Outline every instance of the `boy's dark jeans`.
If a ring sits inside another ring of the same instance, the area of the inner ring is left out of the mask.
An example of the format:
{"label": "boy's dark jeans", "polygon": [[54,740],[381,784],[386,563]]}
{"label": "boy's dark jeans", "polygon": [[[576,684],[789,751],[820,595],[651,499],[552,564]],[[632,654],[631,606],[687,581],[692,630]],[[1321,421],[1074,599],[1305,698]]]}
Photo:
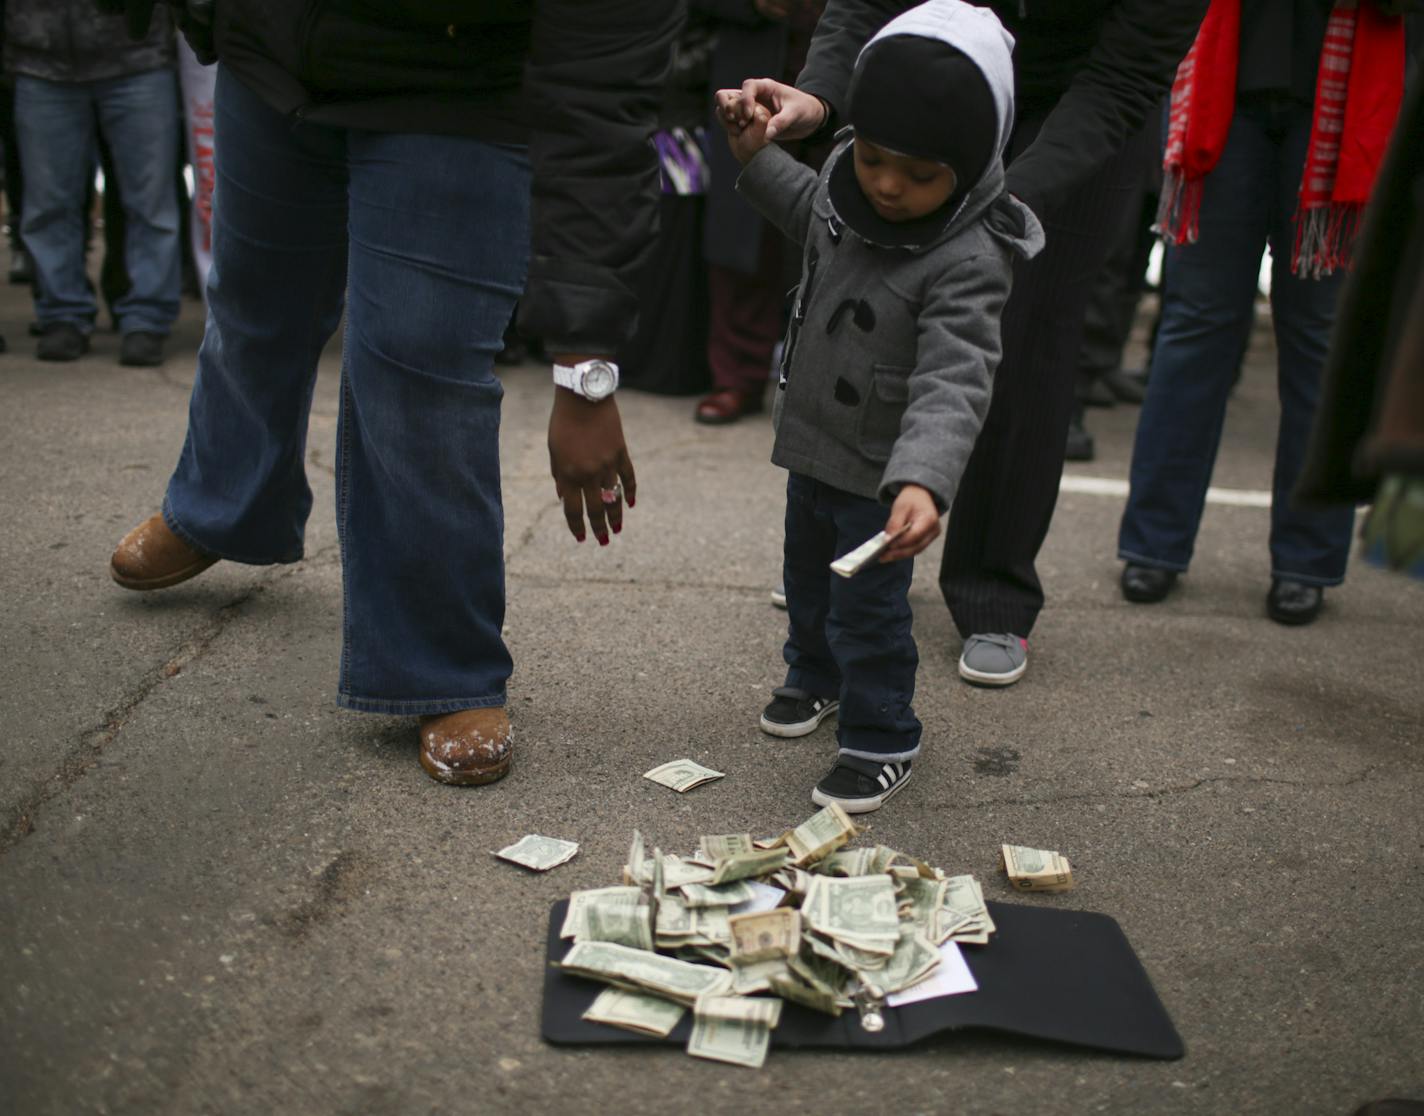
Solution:
{"label": "boy's dark jeans", "polygon": [[786,685],[840,700],[838,738],[841,753],[885,761],[913,759],[918,752],[922,726],[911,708],[918,657],[911,630],[912,618],[908,597],[914,562],[872,563],[851,579],[839,577],[828,565],[884,528],[889,513],[885,505],[792,472],[788,478],[784,554],[784,576],[790,626],[783,654],[788,665]]}

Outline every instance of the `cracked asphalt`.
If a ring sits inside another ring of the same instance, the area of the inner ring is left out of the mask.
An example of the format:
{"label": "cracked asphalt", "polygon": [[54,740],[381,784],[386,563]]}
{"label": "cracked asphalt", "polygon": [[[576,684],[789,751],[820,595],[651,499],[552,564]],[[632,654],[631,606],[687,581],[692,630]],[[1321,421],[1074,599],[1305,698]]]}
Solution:
{"label": "cracked asphalt", "polygon": [[[693,1061],[672,1048],[550,1049],[537,1036],[548,906],[571,890],[613,881],[634,824],[667,849],[692,848],[701,832],[776,833],[810,813],[809,791],[834,749],[829,730],[793,743],[763,738],[755,720],[778,676],[783,620],[767,600],[779,566],[783,474],[769,465],[770,423],[760,417],[723,430],[693,426],[690,401],[623,394],[622,410],[641,485],[623,535],[605,549],[568,538],[546,471],[547,372],[531,365],[508,371],[503,440],[516,760],[511,778],[490,788],[442,788],[418,769],[413,723],[335,709],[341,583],[331,498],[338,354],[325,359],[311,425],[309,474],[316,496],[305,561],[278,569],[221,564],[185,587],[139,596],[111,585],[106,558],[123,531],[156,508],[181,443],[201,314],[189,304],[163,370],[120,369],[111,333],[72,366],[34,362],[23,290],[1,290],[0,487],[10,517],[0,540],[0,712],[0,1111],[19,1114],[621,1112],[1346,1113],[1373,1097],[1424,1096],[1424,810],[1423,587],[1357,564],[1316,625],[1292,631],[1264,618],[1266,511],[1210,506],[1192,571],[1164,605],[1128,606],[1116,593],[1118,497],[1064,494],[1040,566],[1052,599],[1035,633],[1027,679],[1003,693],[967,688],[954,674],[959,644],[933,583],[937,555],[921,562],[913,591],[927,750],[912,784],[871,822],[871,838],[980,877],[990,898],[1105,912],[1120,921],[1189,1048],[1179,1063],[1151,1062],[985,1034],[947,1034],[897,1055],[775,1052],[761,1073]],[[1231,411],[1215,484],[1268,488],[1276,406],[1269,332],[1259,331]],[[1068,896],[1015,898],[995,868],[1000,841],[1060,849],[1074,861],[1080,888]],[[580,856],[543,877],[493,860],[490,852],[531,831],[580,841]],[[1100,459],[1074,473],[1125,478],[1136,409],[1090,414]],[[680,797],[638,775],[682,755],[724,770],[728,778]]]}

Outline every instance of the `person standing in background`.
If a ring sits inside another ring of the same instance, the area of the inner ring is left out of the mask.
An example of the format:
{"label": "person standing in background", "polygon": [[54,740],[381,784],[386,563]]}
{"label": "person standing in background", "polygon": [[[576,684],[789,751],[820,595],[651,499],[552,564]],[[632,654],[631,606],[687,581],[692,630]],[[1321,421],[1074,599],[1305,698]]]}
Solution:
{"label": "person standing in background", "polygon": [[[710,184],[706,202],[703,249],[707,270],[709,309],[707,357],[713,383],[711,392],[696,405],[695,421],[712,425],[726,424],[762,410],[775,346],[781,335],[784,317],[784,292],[789,285],[786,238],[737,195],[734,186],[739,170],[725,143],[709,145]],[[708,79],[712,89],[739,87],[747,77],[771,72],[790,80],[801,68],[825,0],[693,0],[693,8],[711,17],[716,37]],[[826,149],[822,144],[814,154],[800,146],[794,153],[818,164]]]}
{"label": "person standing in background", "polygon": [[1164,599],[1190,564],[1239,357],[1249,331],[1262,253],[1268,244],[1273,258],[1271,290],[1281,408],[1273,482],[1267,615],[1281,624],[1308,624],[1321,612],[1325,588],[1339,584],[1345,576],[1353,521],[1352,507],[1303,507],[1290,498],[1302,468],[1319,395],[1321,371],[1357,228],[1404,92],[1405,45],[1403,19],[1375,0],[1332,4],[1327,0],[1214,0],[1197,41],[1178,72],[1169,115],[1159,227],[1167,241],[1162,318],[1132,460],[1129,498],[1120,524],[1121,592],[1132,603],[1154,603]]}
{"label": "person standing in background", "polygon": [[145,36],[136,42],[127,36],[123,18],[98,11],[93,0],[7,0],[4,68],[15,77],[16,127],[24,172],[21,235],[35,267],[36,312],[41,332],[35,353],[40,360],[72,361],[86,353],[97,316],[97,300],[85,272],[85,190],[96,160],[96,128],[110,147],[126,224],[125,261],[130,287],[111,307],[122,335],[120,363],[153,367],[163,362],[164,341],[178,315],[181,283],[177,202],[172,174],[178,143],[172,26],[164,9],[157,12]]}

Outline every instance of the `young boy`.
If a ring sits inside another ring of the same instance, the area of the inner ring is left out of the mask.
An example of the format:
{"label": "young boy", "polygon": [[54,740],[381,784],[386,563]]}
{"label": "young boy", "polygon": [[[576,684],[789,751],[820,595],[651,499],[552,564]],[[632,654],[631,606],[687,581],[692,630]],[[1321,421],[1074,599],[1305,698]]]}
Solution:
{"label": "young boy", "polygon": [[[784,572],[789,618],[786,679],[760,718],[763,731],[784,738],[808,734],[833,712],[839,717],[837,760],[812,793],[813,802],[856,813],[876,810],[908,781],[922,728],[911,707],[917,662],[908,598],[914,557],[937,537],[990,402],[992,376],[1000,357],[999,315],[1010,288],[1012,259],[1036,253],[1044,238],[1035,216],[1003,189],[1002,153],[1013,122],[1012,39],[991,12],[952,0],[931,0],[893,20],[868,43],[857,62],[847,99],[850,130],[818,176],[766,140],[767,111],[733,90],[718,91],[718,106],[733,152],[744,166],[737,189],[789,237],[804,245],[803,266],[780,371],[773,462],[788,469]],[[883,529],[894,538],[882,557],[848,580],[831,573],[828,564]]]}

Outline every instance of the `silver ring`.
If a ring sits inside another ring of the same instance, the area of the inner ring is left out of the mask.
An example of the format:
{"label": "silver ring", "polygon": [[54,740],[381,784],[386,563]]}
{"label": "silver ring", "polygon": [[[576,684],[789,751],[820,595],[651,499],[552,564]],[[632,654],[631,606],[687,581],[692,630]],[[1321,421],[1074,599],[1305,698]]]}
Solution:
{"label": "silver ring", "polygon": [[608,505],[616,503],[622,498],[623,492],[620,481],[612,489],[604,488],[600,488],[600,495],[602,503]]}

